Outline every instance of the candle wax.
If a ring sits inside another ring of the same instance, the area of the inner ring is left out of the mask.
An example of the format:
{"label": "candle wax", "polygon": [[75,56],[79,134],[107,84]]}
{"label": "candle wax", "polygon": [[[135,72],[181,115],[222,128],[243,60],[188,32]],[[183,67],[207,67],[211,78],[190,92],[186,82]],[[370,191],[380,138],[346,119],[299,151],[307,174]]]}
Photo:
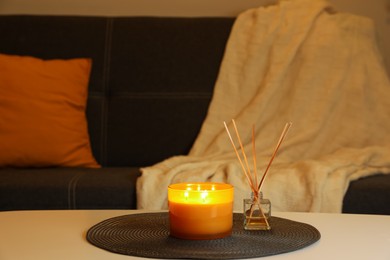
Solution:
{"label": "candle wax", "polygon": [[232,214],[232,203],[204,205],[184,204],[170,202],[169,206],[170,222],[170,227],[171,235],[178,237],[190,239],[213,239],[223,237],[230,235],[233,223]]}

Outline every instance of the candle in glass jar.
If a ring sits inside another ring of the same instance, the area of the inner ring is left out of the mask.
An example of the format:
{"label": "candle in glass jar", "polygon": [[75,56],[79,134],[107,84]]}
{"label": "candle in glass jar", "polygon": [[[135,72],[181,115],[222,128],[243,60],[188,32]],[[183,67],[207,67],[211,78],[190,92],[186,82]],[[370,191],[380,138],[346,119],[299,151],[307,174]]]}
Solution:
{"label": "candle in glass jar", "polygon": [[214,239],[226,237],[231,234],[233,223],[233,203],[234,189],[232,185],[223,183],[179,183],[168,186],[169,219],[170,221],[170,235],[178,238],[199,240],[204,239]]}

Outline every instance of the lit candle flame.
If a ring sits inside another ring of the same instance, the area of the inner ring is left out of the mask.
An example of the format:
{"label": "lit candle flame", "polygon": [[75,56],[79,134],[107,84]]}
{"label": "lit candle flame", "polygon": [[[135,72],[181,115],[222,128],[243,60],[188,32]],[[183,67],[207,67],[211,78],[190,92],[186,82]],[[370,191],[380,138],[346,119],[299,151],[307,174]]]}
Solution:
{"label": "lit candle flame", "polygon": [[203,200],[203,202],[205,202],[208,195],[208,192],[207,191],[203,191],[201,195],[201,197]]}

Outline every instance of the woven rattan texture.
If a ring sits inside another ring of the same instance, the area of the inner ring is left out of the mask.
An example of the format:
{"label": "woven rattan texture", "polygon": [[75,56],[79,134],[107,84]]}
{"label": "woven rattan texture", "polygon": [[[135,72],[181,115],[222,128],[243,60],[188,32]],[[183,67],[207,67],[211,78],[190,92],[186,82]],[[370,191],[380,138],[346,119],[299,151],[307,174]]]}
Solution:
{"label": "woven rattan texture", "polygon": [[234,259],[260,257],[290,252],[303,248],[312,244],[319,240],[321,235],[317,229],[310,225],[281,218],[273,217],[270,219],[271,231],[247,231],[243,229],[243,223],[242,214],[234,213],[234,221],[232,235],[221,239],[209,240],[185,240],[174,238],[169,235],[169,217],[167,212],[162,213],[146,213],[125,215],[108,219],[97,224],[89,229],[87,233],[87,240],[92,244],[103,249],[120,254],[152,258],[219,259]]}

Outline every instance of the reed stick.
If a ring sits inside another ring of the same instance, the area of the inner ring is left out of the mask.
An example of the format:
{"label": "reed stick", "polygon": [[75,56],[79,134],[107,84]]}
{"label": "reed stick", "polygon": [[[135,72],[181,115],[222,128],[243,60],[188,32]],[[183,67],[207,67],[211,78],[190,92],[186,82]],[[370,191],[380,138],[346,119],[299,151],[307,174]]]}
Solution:
{"label": "reed stick", "polygon": [[286,124],[283,131],[275,148],[271,158],[267,166],[260,182],[257,188],[257,190],[259,193],[264,182],[265,178],[272,163],[277,153],[277,152],[281,145],[290,128],[292,124],[291,122],[287,123]]}
{"label": "reed stick", "polygon": [[255,133],[255,125],[252,125],[252,152],[253,156],[254,172],[254,186],[257,187],[258,187],[258,176],[257,167],[256,150]]}
{"label": "reed stick", "polygon": [[233,147],[240,164],[245,175],[250,186],[252,190],[255,190],[256,188],[253,184],[251,180],[251,178],[244,165],[235,144],[228,128],[226,122],[224,122],[224,125],[231,143]]}
{"label": "reed stick", "polygon": [[242,141],[239,134],[237,126],[234,119],[232,121],[235,131],[237,137],[241,150],[247,169],[248,174],[250,177],[250,183],[251,187],[258,187],[256,186],[258,185],[254,186],[253,184],[253,180],[251,176],[252,176],[248,161]]}

